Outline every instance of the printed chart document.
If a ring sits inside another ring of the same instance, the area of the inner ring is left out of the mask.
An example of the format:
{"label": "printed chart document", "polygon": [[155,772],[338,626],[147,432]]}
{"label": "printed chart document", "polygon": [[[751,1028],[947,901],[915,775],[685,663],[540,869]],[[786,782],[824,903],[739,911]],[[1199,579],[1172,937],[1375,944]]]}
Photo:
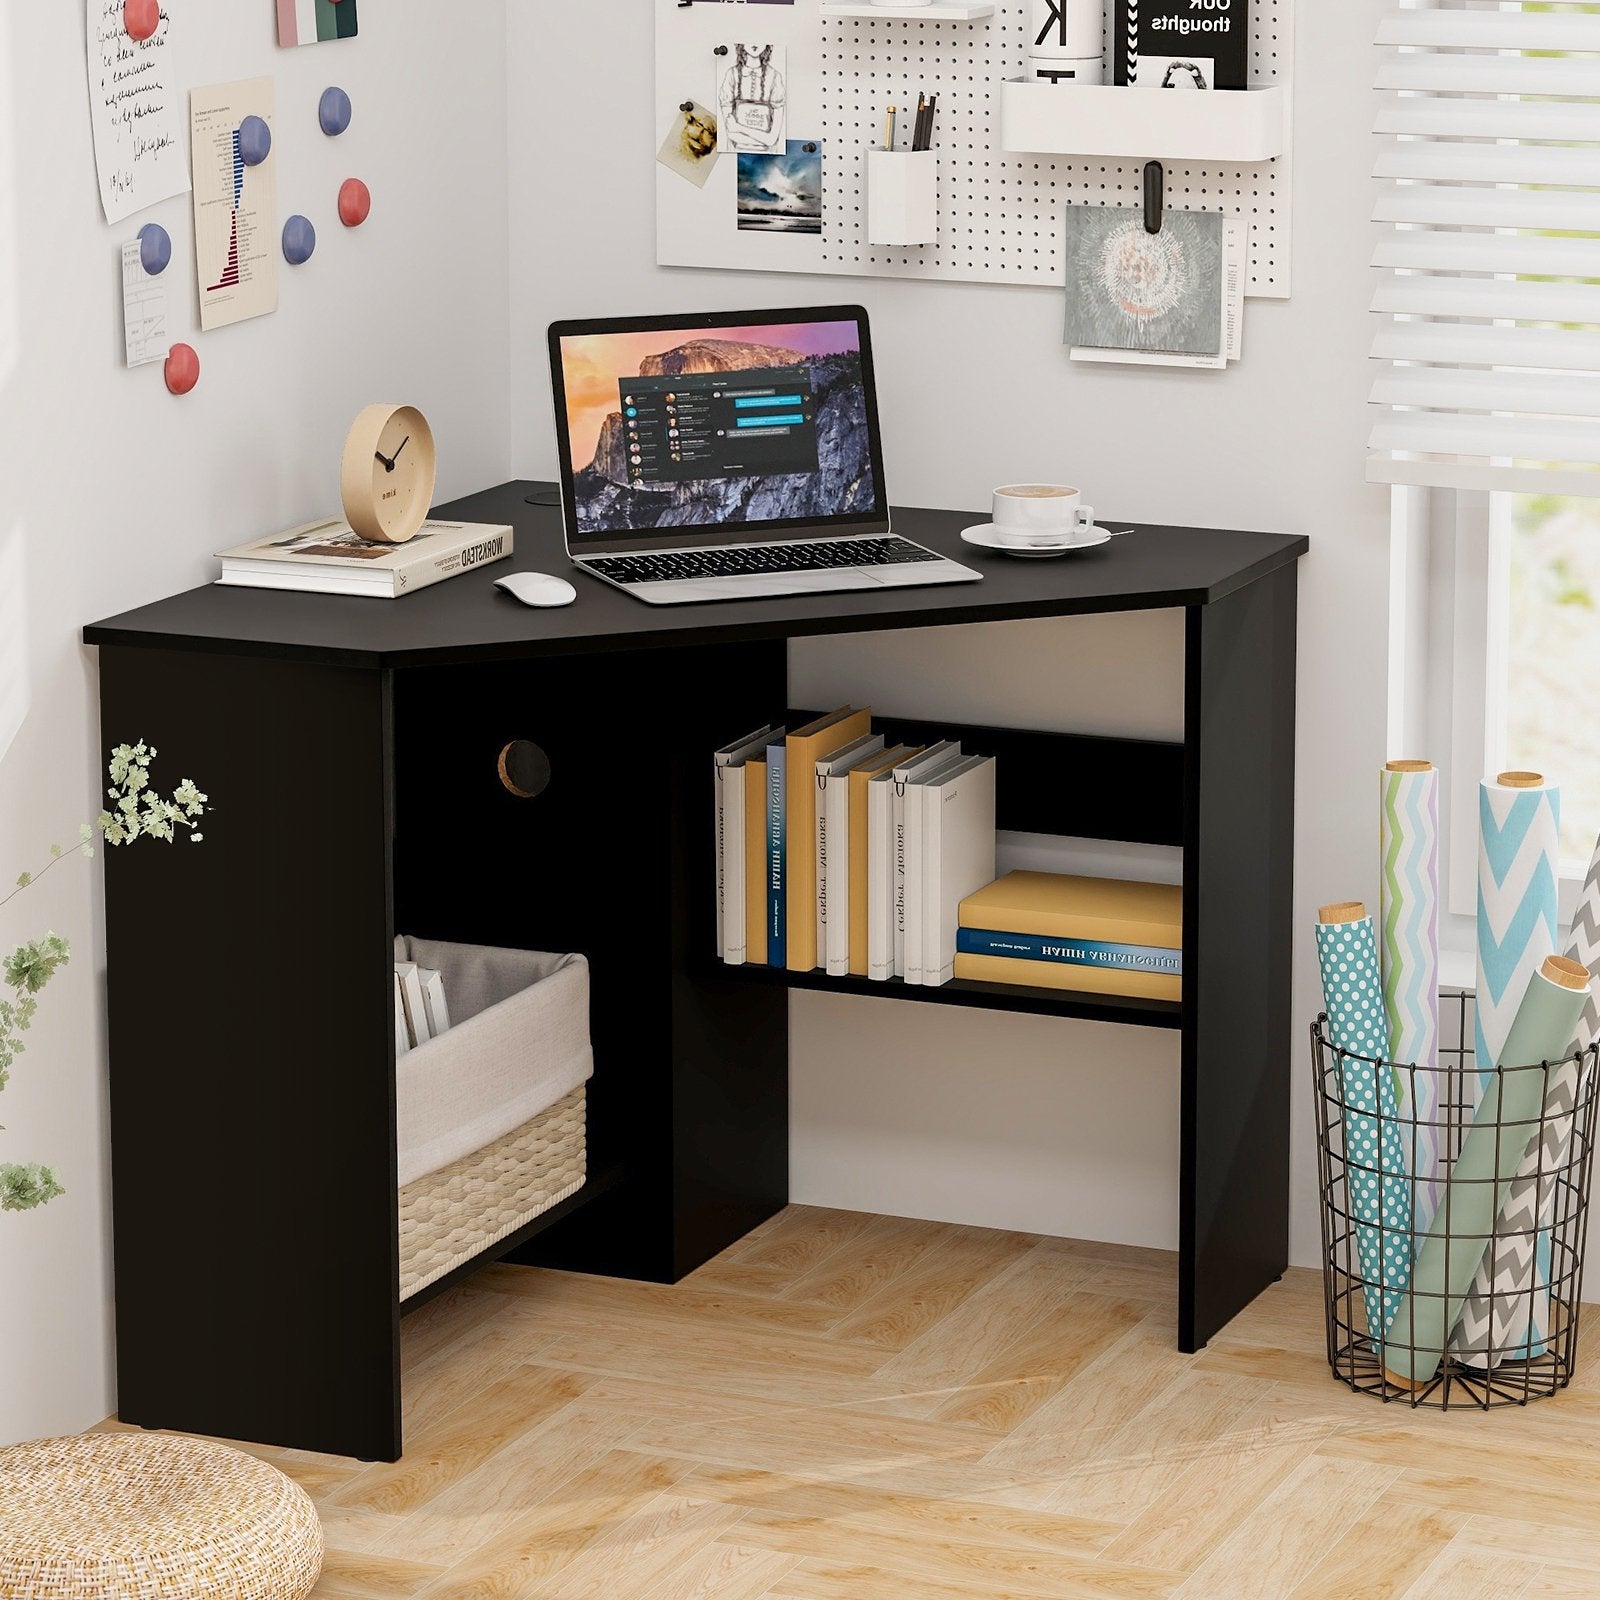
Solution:
{"label": "printed chart document", "polygon": [[125,29],[123,0],[86,0],[86,58],[93,138],[103,208],[107,222],[113,224],[160,201],[186,192],[190,186],[182,140],[181,96],[173,87],[173,60],[170,48],[172,23],[164,12],[156,33],[141,43],[132,39]]}
{"label": "printed chart document", "polygon": [[167,297],[164,278],[147,273],[142,262],[140,240],[134,239],[122,244],[121,256],[126,362],[130,368],[165,359],[168,350],[167,327]]}
{"label": "printed chart document", "polygon": [[275,312],[278,305],[275,152],[255,167],[245,166],[238,133],[244,118],[253,115],[273,124],[273,81],[268,77],[193,90],[190,101],[193,159],[193,203],[201,324],[206,331]]}

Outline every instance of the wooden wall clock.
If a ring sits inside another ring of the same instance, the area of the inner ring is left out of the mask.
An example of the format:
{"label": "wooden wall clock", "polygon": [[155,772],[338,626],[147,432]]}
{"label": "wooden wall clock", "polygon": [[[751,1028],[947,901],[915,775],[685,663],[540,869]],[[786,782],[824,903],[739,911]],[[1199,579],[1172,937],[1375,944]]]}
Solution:
{"label": "wooden wall clock", "polygon": [[358,416],[349,433],[343,455],[341,486],[344,514],[352,529],[365,540],[387,543],[404,543],[416,534],[428,516],[435,488],[437,461],[434,438],[425,417],[413,407],[377,404],[366,407]]}

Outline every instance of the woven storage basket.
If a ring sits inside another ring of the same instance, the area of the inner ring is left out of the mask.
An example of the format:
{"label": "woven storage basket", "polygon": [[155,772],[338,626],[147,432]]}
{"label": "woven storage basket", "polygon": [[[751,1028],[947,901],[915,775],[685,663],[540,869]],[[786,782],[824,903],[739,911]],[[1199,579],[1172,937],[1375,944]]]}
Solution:
{"label": "woven storage basket", "polygon": [[586,1091],[580,1087],[549,1110],[480,1151],[400,1190],[401,1299],[406,1299],[506,1237],[580,1189],[586,1178]]}
{"label": "woven storage basket", "polygon": [[402,938],[396,955],[442,971],[454,1025],[444,1035],[402,1056],[397,1069],[401,1184],[399,1196],[400,1297],[406,1300],[515,1232],[581,1188],[586,1178],[586,1081],[593,1069],[588,1029],[588,965],[582,957]]}

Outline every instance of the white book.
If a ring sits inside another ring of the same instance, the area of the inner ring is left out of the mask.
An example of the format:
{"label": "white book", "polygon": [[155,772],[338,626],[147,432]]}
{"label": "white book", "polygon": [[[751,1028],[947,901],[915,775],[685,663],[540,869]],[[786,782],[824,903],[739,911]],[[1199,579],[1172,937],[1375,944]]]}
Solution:
{"label": "white book", "polygon": [[906,792],[909,784],[959,758],[961,754],[959,742],[942,741],[929,747],[915,759],[893,770],[891,806],[890,863],[891,919],[893,950],[892,976],[904,978],[907,974],[906,913],[907,858],[906,843]]}
{"label": "white book", "polygon": [[880,775],[868,785],[868,975],[871,980],[886,981],[893,976],[894,959],[892,818],[894,790],[892,771]]}
{"label": "white book", "polygon": [[[834,976],[848,976],[848,773],[882,751],[885,743],[883,735],[867,735],[816,763],[818,789],[816,858],[818,951],[820,963]],[[841,885],[838,913],[832,919],[830,936],[830,873],[835,890]]]}
{"label": "white book", "polygon": [[399,971],[395,970],[394,977],[395,1049],[397,1058],[407,1053],[411,1047],[409,1030],[406,1021],[403,993]]}
{"label": "white book", "polygon": [[994,758],[970,757],[958,765],[945,768],[917,791],[922,801],[921,983],[939,987],[953,979],[961,901],[996,881],[996,763]]}
{"label": "white book", "polygon": [[345,521],[326,519],[219,553],[222,569],[220,584],[319,593],[396,598],[512,556],[515,536],[512,526],[427,520],[412,539],[400,545],[375,544],[362,540]]}
{"label": "white book", "polygon": [[745,817],[743,767],[751,757],[763,755],[768,744],[783,731],[772,724],[715,752],[716,939],[718,956],[729,965],[744,965],[747,959],[747,938],[745,896]]}
{"label": "white book", "polygon": [[430,1041],[431,1035],[429,1030],[419,968],[415,962],[396,962],[395,968],[400,984],[406,1023],[412,1045],[419,1046]]}
{"label": "white book", "polygon": [[448,1031],[451,1025],[443,976],[437,969],[419,968],[418,973],[422,989],[425,1014],[430,1036],[436,1038]]}

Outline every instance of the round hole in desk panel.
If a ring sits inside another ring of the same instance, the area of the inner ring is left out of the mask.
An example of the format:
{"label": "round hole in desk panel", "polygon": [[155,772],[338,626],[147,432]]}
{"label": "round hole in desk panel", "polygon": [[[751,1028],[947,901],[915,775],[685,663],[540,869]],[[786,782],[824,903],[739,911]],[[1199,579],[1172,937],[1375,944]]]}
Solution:
{"label": "round hole in desk panel", "polygon": [[520,799],[534,799],[546,792],[552,780],[552,767],[546,752],[531,740],[520,739],[507,742],[500,751],[497,766],[500,781],[508,792]]}

